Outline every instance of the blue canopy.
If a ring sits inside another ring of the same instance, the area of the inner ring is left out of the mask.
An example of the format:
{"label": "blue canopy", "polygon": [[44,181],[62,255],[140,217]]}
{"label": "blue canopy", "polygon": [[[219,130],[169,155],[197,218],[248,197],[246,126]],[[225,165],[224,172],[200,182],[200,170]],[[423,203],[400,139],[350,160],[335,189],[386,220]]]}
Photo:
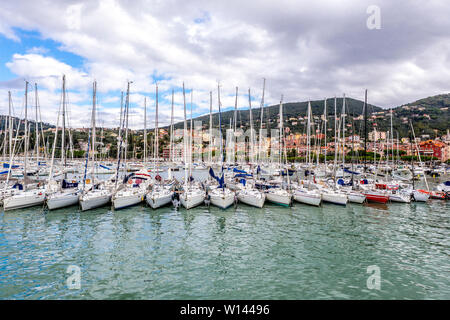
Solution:
{"label": "blue canopy", "polygon": [[445,181],[444,184],[446,186],[450,186],[450,181]]}
{"label": "blue canopy", "polygon": [[[3,168],[9,168],[10,167],[9,163],[3,163]],[[13,165],[12,168],[17,168],[20,166],[18,165]]]}
{"label": "blue canopy", "polygon": [[62,187],[63,189],[68,188],[74,188],[78,186],[78,182],[67,182],[64,178],[62,182]]}
{"label": "blue canopy", "polygon": [[13,185],[13,188],[20,190],[23,190],[23,185],[19,183],[17,183]]}
{"label": "blue canopy", "polygon": [[223,188],[224,186],[224,177],[223,173],[221,178],[220,176],[220,178],[216,176],[212,168],[210,166],[209,172],[210,176],[218,181],[219,185],[219,188]]}
{"label": "blue canopy", "polygon": [[253,174],[249,174],[239,173],[234,176],[236,179],[236,177],[240,178],[251,177],[252,175]]}
{"label": "blue canopy", "polygon": [[350,170],[346,168],[344,168],[343,171],[351,174],[357,175],[361,174],[360,173],[353,171]]}
{"label": "blue canopy", "polygon": [[239,173],[243,173],[246,174],[247,172],[243,170],[240,170],[236,168],[233,168],[233,172]]}
{"label": "blue canopy", "polygon": [[346,184],[344,180],[341,178],[339,179],[338,179],[337,183],[342,186],[351,186],[353,184],[351,180],[350,182]]}

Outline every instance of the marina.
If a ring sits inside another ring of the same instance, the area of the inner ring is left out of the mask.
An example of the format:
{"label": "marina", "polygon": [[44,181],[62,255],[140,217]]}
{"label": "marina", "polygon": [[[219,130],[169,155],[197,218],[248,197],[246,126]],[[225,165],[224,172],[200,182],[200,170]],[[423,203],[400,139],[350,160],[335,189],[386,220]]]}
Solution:
{"label": "marina", "polygon": [[[115,211],[110,205],[83,212],[74,206],[46,212],[42,207],[19,209],[0,213],[2,259],[0,261],[0,299],[344,299],[447,299],[450,294],[450,285],[445,267],[448,263],[449,203],[441,200],[430,200],[426,203],[421,202],[380,204],[368,203],[364,205],[349,203],[345,207],[325,203],[318,207],[299,203],[287,208],[266,202],[262,209],[242,204],[225,210],[212,206],[200,206],[189,210],[167,206],[155,210],[144,204]],[[367,290],[367,267],[371,265],[379,265],[383,279],[380,290]],[[68,265],[80,266],[81,272],[81,290],[69,290],[66,285]],[[198,172],[200,176],[206,177],[205,172]]]}
{"label": "marina", "polygon": [[[326,308],[306,300],[444,300],[450,299],[450,114],[449,1],[385,1],[375,4],[365,1],[168,1],[133,1],[115,0],[42,2],[26,1],[0,1],[0,265],[0,300],[73,300],[117,300],[94,309],[103,312],[143,307],[145,314],[164,314],[165,318],[205,317],[286,318],[327,309],[337,316],[338,307]],[[353,311],[356,304],[345,303],[345,316]],[[384,312],[376,301],[372,301],[366,307]],[[118,300],[146,300],[139,303],[122,303]],[[48,302],[33,303],[44,309]]]}

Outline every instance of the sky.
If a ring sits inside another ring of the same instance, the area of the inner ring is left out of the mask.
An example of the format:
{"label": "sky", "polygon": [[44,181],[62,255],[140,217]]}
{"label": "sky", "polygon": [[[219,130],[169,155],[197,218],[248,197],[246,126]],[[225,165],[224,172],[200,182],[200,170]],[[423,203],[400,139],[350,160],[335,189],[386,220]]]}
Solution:
{"label": "sky", "polygon": [[[92,104],[92,82],[97,80],[98,126],[114,127],[119,125],[121,95],[130,80],[130,127],[144,128],[144,98],[147,106],[147,127],[153,127],[155,122],[156,88],[158,84],[159,125],[170,124],[172,90],[174,90],[174,121],[183,120],[182,84],[186,87],[187,116],[190,116],[191,98],[193,116],[209,113],[211,91],[213,112],[218,112],[218,82],[220,86],[222,110],[234,108],[236,90],[238,86],[238,108],[248,109],[250,88],[253,109],[259,107],[264,77],[266,81],[265,105],[279,103],[282,94],[285,102],[314,100],[343,95],[363,100],[364,89],[368,89],[368,102],[384,108],[391,108],[426,97],[450,92],[450,1],[382,0],[300,1],[170,0],[30,1],[0,1],[0,114],[8,113],[8,90],[12,93],[15,116],[24,117],[25,80],[30,83],[28,105],[35,106],[35,82],[43,121],[55,124],[61,99],[62,75],[66,74],[68,95],[69,124],[74,127],[89,127]],[[30,118],[34,119],[34,109],[29,109]]]}

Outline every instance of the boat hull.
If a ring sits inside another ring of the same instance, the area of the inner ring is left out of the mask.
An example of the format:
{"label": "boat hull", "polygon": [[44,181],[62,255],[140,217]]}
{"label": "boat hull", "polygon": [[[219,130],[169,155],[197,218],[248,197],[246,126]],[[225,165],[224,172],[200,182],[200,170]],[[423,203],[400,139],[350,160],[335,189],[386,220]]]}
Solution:
{"label": "boat hull", "polygon": [[78,204],[79,200],[79,195],[76,193],[65,193],[67,194],[62,194],[50,195],[47,200],[46,202],[48,210],[52,210],[66,207],[71,206]]}
{"label": "boat hull", "polygon": [[233,194],[229,195],[230,194],[222,196],[220,195],[211,195],[210,198],[211,204],[222,209],[226,209],[233,205],[234,203],[234,196]]}
{"label": "boat hull", "polygon": [[153,196],[151,192],[146,195],[146,202],[152,209],[156,209],[167,205],[171,203],[172,199],[172,193],[161,195],[154,195]]}
{"label": "boat hull", "polygon": [[258,208],[262,208],[266,199],[266,198],[265,194],[261,194],[261,196],[256,197],[243,192],[239,192],[237,195],[239,201],[250,206],[256,207]]}
{"label": "boat hull", "polygon": [[36,192],[38,193],[33,193],[25,196],[20,194],[12,196],[3,200],[3,204],[4,208],[5,211],[36,206],[44,204],[45,199],[45,195],[44,192]]}
{"label": "boat hull", "polygon": [[410,195],[402,194],[391,194],[390,196],[389,194],[389,199],[391,202],[406,203],[410,203],[411,201],[411,197]]}
{"label": "boat hull", "polygon": [[180,201],[183,207],[187,209],[190,209],[195,207],[198,206],[203,203],[205,198],[205,194],[197,194],[193,195],[189,193],[187,194],[185,194],[180,197]]}
{"label": "boat hull", "polygon": [[365,195],[356,193],[349,193],[348,195],[347,193],[348,201],[352,203],[363,204],[366,200],[366,199]]}
{"label": "boat hull", "polygon": [[283,206],[290,206],[292,202],[292,195],[288,193],[284,194],[280,194],[273,192],[267,192],[266,195],[267,200],[275,204]]}
{"label": "boat hull", "polygon": [[368,202],[379,203],[385,204],[386,203],[389,201],[389,196],[387,195],[375,193],[367,193],[363,194],[365,195]]}
{"label": "boat hull", "polygon": [[131,195],[122,196],[115,198],[112,199],[113,207],[116,211],[117,210],[121,209],[140,204],[141,203],[143,199],[143,195],[139,194],[133,194]]}
{"label": "boat hull", "polygon": [[107,205],[111,200],[111,195],[100,195],[95,197],[91,197],[87,199],[80,199],[80,204],[82,212],[83,211],[85,211],[93,209]]}
{"label": "boat hull", "polygon": [[419,202],[427,202],[430,197],[430,195],[426,193],[425,193],[415,190],[414,192],[413,190],[413,195],[414,201]]}
{"label": "boat hull", "polygon": [[294,200],[300,203],[316,206],[318,206],[321,204],[322,198],[320,194],[314,194],[305,192],[296,191],[293,195]]}
{"label": "boat hull", "polygon": [[329,203],[340,205],[346,205],[348,201],[348,199],[347,195],[342,194],[338,194],[330,192],[325,192],[327,193],[322,193],[322,201]]}

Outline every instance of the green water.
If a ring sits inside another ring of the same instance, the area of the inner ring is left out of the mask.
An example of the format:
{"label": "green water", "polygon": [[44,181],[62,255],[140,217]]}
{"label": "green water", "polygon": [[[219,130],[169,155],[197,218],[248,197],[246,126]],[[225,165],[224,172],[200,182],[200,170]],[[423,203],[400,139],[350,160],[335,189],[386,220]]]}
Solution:
{"label": "green water", "polygon": [[[391,204],[384,206],[366,206],[350,204],[346,207],[325,204],[318,208],[295,204],[291,209],[268,204],[261,210],[242,205],[225,210],[201,207],[187,211],[183,209],[176,211],[170,207],[154,210],[144,206],[138,206],[114,212],[107,207],[81,213],[77,207],[43,213],[39,207],[0,213],[0,299],[450,299],[450,240],[449,202],[434,200],[429,203]],[[381,290],[367,289],[367,266],[375,265],[380,268]],[[66,272],[69,265],[77,265],[81,271],[81,289],[69,289],[65,281],[71,274]]]}

